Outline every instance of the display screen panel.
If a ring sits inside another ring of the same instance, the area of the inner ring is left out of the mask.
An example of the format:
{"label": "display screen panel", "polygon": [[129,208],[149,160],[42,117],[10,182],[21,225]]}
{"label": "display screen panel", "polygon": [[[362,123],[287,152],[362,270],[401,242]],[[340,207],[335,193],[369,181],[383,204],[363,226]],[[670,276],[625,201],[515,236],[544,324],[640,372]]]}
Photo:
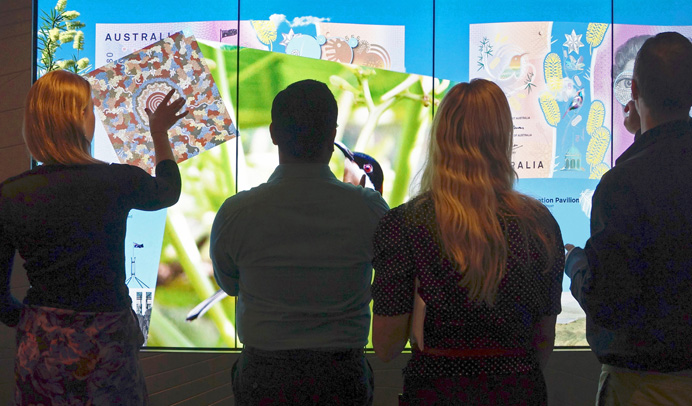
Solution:
{"label": "display screen panel", "polygon": [[[223,1],[197,7],[173,3],[163,10],[155,5],[127,0],[109,5],[83,0],[37,1],[37,76],[56,65],[89,76],[105,66],[123,64],[132,54],[174,35],[193,38],[218,93],[217,100],[230,116],[225,141],[190,154],[180,161],[184,192],[176,206],[156,212],[131,212],[126,240],[127,284],[149,348],[222,350],[242,347],[235,330],[235,298],[224,297],[194,321],[186,321],[192,309],[217,291],[208,255],[208,239],[214,215],[227,197],[265,182],[278,163],[278,154],[268,135],[272,97],[289,84],[309,77],[327,83],[339,103],[337,140],[350,149],[376,157],[383,170],[382,195],[392,208],[415,196],[435,107],[453,84],[479,77],[496,81],[506,93],[512,109],[515,128],[513,163],[519,177],[517,189],[542,201],[559,221],[565,242],[583,246],[588,237],[591,196],[600,178],[634,139],[622,127],[622,101],[627,98],[628,64],[616,68],[615,58],[631,38],[674,29],[692,36],[692,30],[657,10],[649,20],[615,3],[590,1],[575,9],[542,0],[536,7],[521,9],[505,1],[463,2],[444,0],[425,2],[299,3]],[[556,346],[585,346],[584,314],[569,292],[569,278],[563,282],[562,312],[558,317]],[[97,127],[93,145],[94,156],[108,162],[123,162],[105,119]],[[329,165],[339,178],[344,173],[344,157],[337,149]],[[178,147],[182,154],[196,145],[184,141]]]}

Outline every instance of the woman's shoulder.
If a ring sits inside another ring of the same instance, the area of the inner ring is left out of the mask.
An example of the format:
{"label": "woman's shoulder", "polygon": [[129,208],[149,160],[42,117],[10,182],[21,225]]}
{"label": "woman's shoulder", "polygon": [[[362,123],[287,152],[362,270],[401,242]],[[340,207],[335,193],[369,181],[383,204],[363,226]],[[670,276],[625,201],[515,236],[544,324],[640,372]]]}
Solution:
{"label": "woman's shoulder", "polygon": [[434,218],[434,202],[426,195],[420,195],[405,203],[391,209],[387,214],[390,218],[395,218],[408,223],[419,223],[431,216]]}
{"label": "woman's shoulder", "polygon": [[542,225],[550,232],[556,233],[560,233],[559,225],[557,221],[550,210],[542,203],[535,199],[533,199],[534,214],[536,219],[538,223]]}
{"label": "woman's shoulder", "polygon": [[0,193],[7,188],[9,188],[14,184],[21,181],[21,180],[31,176],[34,172],[34,169],[31,169],[10,177],[0,182]]}
{"label": "woman's shoulder", "polygon": [[72,178],[76,180],[80,179],[86,182],[90,182],[102,180],[112,183],[114,181],[123,180],[138,176],[148,175],[144,170],[138,167],[126,164],[114,163],[91,163],[85,164],[65,165],[55,171],[60,171],[63,177]]}
{"label": "woman's shoulder", "polygon": [[514,200],[510,206],[502,205],[499,209],[498,218],[504,226],[516,232],[522,229],[533,234],[537,233],[551,239],[561,234],[559,224],[550,211],[543,203],[532,197],[521,194],[517,194],[518,200]]}
{"label": "woman's shoulder", "polygon": [[14,192],[12,191],[24,192],[28,190],[34,190],[42,186],[51,186],[56,184],[57,180],[70,179],[83,169],[92,165],[77,164],[73,165],[55,164],[41,164],[0,182],[0,192],[6,194]]}
{"label": "woman's shoulder", "polygon": [[146,177],[150,177],[151,175],[139,166],[132,165],[128,164],[114,163],[108,163],[110,164],[102,165],[98,166],[99,172],[101,172],[104,176],[108,176],[112,179],[129,180],[135,178]]}

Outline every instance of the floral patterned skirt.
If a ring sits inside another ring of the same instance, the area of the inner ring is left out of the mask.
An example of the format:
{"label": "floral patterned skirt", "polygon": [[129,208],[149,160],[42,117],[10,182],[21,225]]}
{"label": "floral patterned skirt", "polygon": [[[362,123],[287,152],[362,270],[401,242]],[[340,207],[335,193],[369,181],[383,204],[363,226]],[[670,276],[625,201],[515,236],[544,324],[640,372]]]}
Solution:
{"label": "floral patterned skirt", "polygon": [[17,355],[15,363],[15,377],[16,381],[15,402],[16,406],[31,405],[128,405],[138,406],[147,404],[147,394],[144,378],[138,358],[138,351],[143,342],[143,338],[133,314],[129,309],[121,312],[78,312],[70,310],[45,307],[25,306],[17,326]]}

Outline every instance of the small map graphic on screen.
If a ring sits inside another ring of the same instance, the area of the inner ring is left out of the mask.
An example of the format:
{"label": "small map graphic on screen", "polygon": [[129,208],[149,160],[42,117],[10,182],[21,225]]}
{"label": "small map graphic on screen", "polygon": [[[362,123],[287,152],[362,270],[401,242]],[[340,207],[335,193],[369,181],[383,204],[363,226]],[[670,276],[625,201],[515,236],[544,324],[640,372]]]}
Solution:
{"label": "small map graphic on screen", "polygon": [[153,173],[155,159],[153,142],[149,133],[149,123],[145,109],[154,110],[169,91],[174,90],[173,100],[184,96],[189,114],[169,130],[169,137],[177,163],[191,158],[228,140],[235,136],[235,128],[194,37],[177,33],[136,52],[115,61],[89,73],[87,78],[91,84],[96,110],[102,121],[118,157],[121,162],[138,166]]}

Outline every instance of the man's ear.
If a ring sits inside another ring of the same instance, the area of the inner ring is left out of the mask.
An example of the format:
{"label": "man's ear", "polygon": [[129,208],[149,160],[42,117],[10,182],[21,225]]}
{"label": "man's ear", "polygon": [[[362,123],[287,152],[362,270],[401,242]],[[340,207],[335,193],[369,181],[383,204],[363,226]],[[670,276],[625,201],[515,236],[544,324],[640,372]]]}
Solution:
{"label": "man's ear", "polygon": [[330,146],[330,151],[334,152],[334,144],[337,131],[337,130],[335,127],[334,129],[329,137],[328,141],[329,141],[328,145]]}
{"label": "man's ear", "polygon": [[270,123],[269,130],[273,145],[278,145],[276,141],[274,136],[273,123]]}
{"label": "man's ear", "polygon": [[639,91],[636,79],[632,78],[631,91],[632,95],[632,99],[636,101],[639,97]]}

